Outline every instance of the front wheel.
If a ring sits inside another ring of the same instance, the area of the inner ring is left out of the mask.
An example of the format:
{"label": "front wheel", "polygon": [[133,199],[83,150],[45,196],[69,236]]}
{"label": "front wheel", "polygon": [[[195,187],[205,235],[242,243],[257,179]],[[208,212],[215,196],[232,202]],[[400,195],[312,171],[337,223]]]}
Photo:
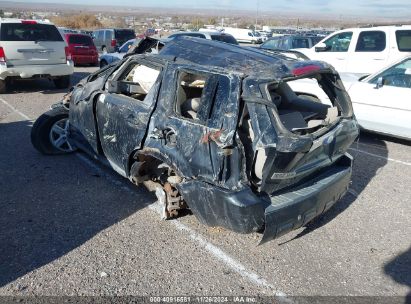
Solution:
{"label": "front wheel", "polygon": [[55,83],[56,88],[61,89],[65,89],[70,87],[70,76],[68,75],[64,76],[63,76],[53,79],[54,85]]}
{"label": "front wheel", "polygon": [[56,107],[41,115],[34,123],[31,132],[31,141],[34,147],[40,152],[44,154],[50,154],[48,155],[57,154],[69,153],[76,150],[75,146],[69,141],[69,111],[63,107]]}

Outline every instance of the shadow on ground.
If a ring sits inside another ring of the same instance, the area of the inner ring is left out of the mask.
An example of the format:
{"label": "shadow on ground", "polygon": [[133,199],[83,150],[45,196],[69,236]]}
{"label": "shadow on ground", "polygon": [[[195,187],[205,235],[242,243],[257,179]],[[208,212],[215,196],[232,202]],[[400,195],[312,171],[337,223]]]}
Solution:
{"label": "shadow on ground", "polygon": [[[402,285],[408,286],[411,290],[411,246],[409,249],[396,257],[384,266],[384,272],[392,278],[396,282]],[[407,304],[411,303],[411,291],[410,291],[406,297],[405,302]]]}
{"label": "shadow on ground", "polygon": [[118,187],[112,187],[107,191],[107,182],[99,173],[83,164],[75,154],[56,156],[43,156],[32,148],[29,137],[32,124],[28,120],[10,123],[0,123],[0,194],[0,286],[3,286],[32,271],[57,259],[83,244],[103,230],[119,222],[155,201],[155,197],[142,188],[136,188],[135,192],[124,190],[120,183]]}

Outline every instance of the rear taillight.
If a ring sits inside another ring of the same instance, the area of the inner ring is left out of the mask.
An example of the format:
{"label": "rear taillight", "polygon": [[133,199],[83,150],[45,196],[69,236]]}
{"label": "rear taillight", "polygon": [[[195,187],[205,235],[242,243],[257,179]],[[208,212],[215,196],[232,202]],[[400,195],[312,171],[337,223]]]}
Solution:
{"label": "rear taillight", "polygon": [[111,46],[114,47],[118,44],[117,43],[116,39],[112,39],[111,42]]}
{"label": "rear taillight", "polygon": [[72,56],[71,53],[69,49],[70,48],[66,46],[65,49],[65,54],[67,62],[68,60],[72,60]]}
{"label": "rear taillight", "polygon": [[24,24],[37,24],[37,21],[33,20],[22,20],[21,23]]}
{"label": "rear taillight", "polygon": [[3,47],[0,47],[0,63],[4,63],[6,62],[6,58],[5,53]]}
{"label": "rear taillight", "polygon": [[312,64],[313,65],[307,65],[299,67],[293,69],[292,72],[294,76],[299,76],[312,73],[313,72],[317,71],[321,69],[321,66],[316,65]]}

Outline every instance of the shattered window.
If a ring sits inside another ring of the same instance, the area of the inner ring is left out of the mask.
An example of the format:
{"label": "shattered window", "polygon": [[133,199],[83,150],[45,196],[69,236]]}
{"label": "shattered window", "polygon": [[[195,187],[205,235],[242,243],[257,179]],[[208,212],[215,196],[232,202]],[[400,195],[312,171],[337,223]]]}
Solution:
{"label": "shattered window", "polygon": [[136,63],[135,65],[131,65],[131,67],[120,77],[118,81],[120,85],[118,86],[121,88],[120,93],[141,101],[145,101],[147,96],[153,91],[152,89],[158,78],[160,73],[160,70],[144,65]]}
{"label": "shattered window", "polygon": [[216,89],[216,82],[214,78],[203,75],[198,75],[185,72],[182,72],[178,78],[178,84],[176,102],[175,111],[185,118],[196,121],[205,123],[209,117]]}

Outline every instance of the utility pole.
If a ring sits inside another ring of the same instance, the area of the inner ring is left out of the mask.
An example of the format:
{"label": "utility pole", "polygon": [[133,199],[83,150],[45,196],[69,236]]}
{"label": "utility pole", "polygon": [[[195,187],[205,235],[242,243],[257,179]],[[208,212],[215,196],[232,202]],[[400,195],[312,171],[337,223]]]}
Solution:
{"label": "utility pole", "polygon": [[259,0],[257,0],[257,4],[256,19],[254,32],[255,31],[257,30],[258,21],[259,7]]}

